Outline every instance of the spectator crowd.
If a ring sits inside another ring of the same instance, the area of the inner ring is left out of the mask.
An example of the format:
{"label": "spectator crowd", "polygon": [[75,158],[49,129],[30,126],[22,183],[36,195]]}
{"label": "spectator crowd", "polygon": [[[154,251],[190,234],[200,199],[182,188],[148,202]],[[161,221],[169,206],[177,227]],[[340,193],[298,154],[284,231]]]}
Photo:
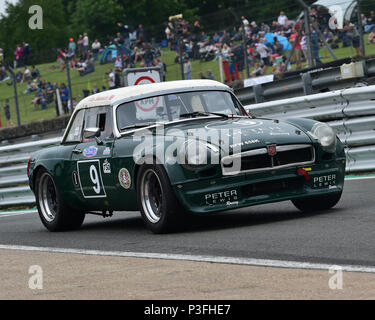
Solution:
{"label": "spectator crowd", "polygon": [[[57,50],[58,69],[62,72],[66,70],[67,64],[82,77],[95,72],[95,63],[113,63],[106,73],[106,85],[99,86],[95,82],[92,88],[83,91],[84,96],[104,90],[124,87],[123,74],[124,69],[137,67],[159,67],[164,81],[168,67],[161,60],[161,48],[166,47],[175,52],[174,62],[183,64],[184,79],[193,79],[193,60],[203,61],[220,60],[221,65],[226,82],[248,78],[245,74],[246,64],[251,68],[250,77],[258,77],[269,73],[280,74],[292,69],[293,64],[299,69],[308,64],[307,40],[303,16],[292,20],[282,10],[277,18],[270,23],[250,21],[244,15],[236,26],[214,32],[207,32],[197,19],[192,24],[181,16],[175,16],[164,24],[164,39],[161,45],[157,45],[155,39],[151,38],[141,23],[134,29],[121,22],[116,23],[117,32],[106,40],[106,44],[101,43],[98,38],[90,41],[87,32],[67,39],[66,47]],[[24,41],[15,47],[13,59],[13,66],[16,83],[27,83],[23,94],[36,93],[31,102],[35,110],[48,108],[53,103],[59,116],[59,101],[65,114],[71,112],[77,103],[75,98],[70,96],[69,89],[65,83],[53,83],[43,80],[39,70],[34,66],[30,66],[32,51],[31,45]],[[345,22],[342,28],[330,29],[332,17],[323,7],[310,9],[310,25],[312,56],[314,65],[322,64],[320,50],[325,43],[329,44],[333,49],[341,47],[353,47],[355,54],[360,55],[360,30],[357,21],[357,10],[353,11],[351,19]],[[368,44],[375,44],[375,14],[372,10],[368,17],[361,13],[362,32],[368,33]],[[8,81],[7,85],[12,85],[13,81],[5,67],[4,51],[0,48],[0,81]],[[215,79],[212,70],[198,72],[198,77],[204,79]],[[9,103],[5,101],[3,108],[9,124],[11,122]],[[288,62],[287,53],[294,46],[293,54]]]}

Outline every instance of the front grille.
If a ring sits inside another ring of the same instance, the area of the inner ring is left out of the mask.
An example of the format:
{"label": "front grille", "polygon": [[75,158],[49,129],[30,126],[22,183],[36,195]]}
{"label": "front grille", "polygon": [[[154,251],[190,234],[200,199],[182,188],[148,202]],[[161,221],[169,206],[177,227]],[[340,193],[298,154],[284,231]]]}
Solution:
{"label": "front grille", "polygon": [[251,197],[268,194],[276,193],[284,191],[292,191],[297,190],[303,187],[304,183],[304,177],[297,177],[295,178],[283,179],[257,183],[249,185],[242,187],[242,192],[244,196],[248,198]]}
{"label": "front grille", "polygon": [[274,169],[294,166],[312,164],[315,160],[315,153],[312,145],[302,144],[304,145],[285,145],[276,147],[276,154],[272,156],[268,154],[267,148],[257,149],[225,157],[222,159],[221,163],[223,175],[234,175],[239,173],[264,171]]}

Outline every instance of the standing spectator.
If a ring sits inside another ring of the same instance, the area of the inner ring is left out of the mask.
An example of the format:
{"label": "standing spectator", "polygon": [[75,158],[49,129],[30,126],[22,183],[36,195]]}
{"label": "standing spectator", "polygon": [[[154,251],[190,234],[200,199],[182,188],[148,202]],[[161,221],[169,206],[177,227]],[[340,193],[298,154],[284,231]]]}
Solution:
{"label": "standing spectator", "polygon": [[84,32],[83,43],[83,47],[84,51],[87,55],[88,52],[89,46],[89,39],[86,32],[85,34]]}
{"label": "standing spectator", "polygon": [[197,19],[194,23],[193,33],[196,35],[198,35],[200,32],[201,27],[199,22]]}
{"label": "standing spectator", "polygon": [[132,47],[132,45],[136,43],[137,39],[137,32],[138,31],[134,30],[133,31],[129,33],[130,46]]}
{"label": "standing spectator", "polygon": [[18,44],[16,48],[15,53],[16,67],[22,67],[23,65],[23,48]]}
{"label": "standing spectator", "polygon": [[302,64],[301,62],[302,58],[301,43],[300,44],[301,39],[298,35],[298,33],[293,27],[292,32],[293,32],[289,39],[292,45],[296,42],[294,53],[294,60],[296,64],[297,69],[301,69],[302,68]]}
{"label": "standing spectator", "polygon": [[189,60],[189,58],[185,57],[184,62],[185,60],[184,65],[184,73],[185,79],[189,80],[192,79],[192,66]]}
{"label": "standing spectator", "polygon": [[141,24],[140,23],[136,32],[137,37],[137,41],[140,45],[145,39],[145,32],[143,28],[143,25]]}
{"label": "standing spectator", "polygon": [[29,57],[31,52],[31,48],[29,44],[27,42],[23,42],[23,60],[24,66],[28,66],[29,64]]}
{"label": "standing spectator", "polygon": [[323,64],[323,63],[320,59],[319,53],[320,47],[318,35],[314,28],[311,27],[311,41],[313,61],[314,59],[317,65]]}
{"label": "standing spectator", "polygon": [[115,76],[112,69],[110,67],[107,72],[108,76],[108,82],[109,88],[110,90],[115,88]]}
{"label": "standing spectator", "polygon": [[5,99],[4,109],[6,120],[7,118],[8,125],[13,125],[12,118],[11,120],[10,108],[9,99]]}
{"label": "standing spectator", "polygon": [[116,68],[115,74],[114,76],[115,88],[119,88],[122,87],[122,82],[121,77],[122,69],[120,68]]}
{"label": "standing spectator", "polygon": [[360,36],[358,31],[354,24],[349,21],[350,20],[345,20],[345,24],[343,29],[339,30],[345,32],[346,37],[352,41],[352,45],[355,49],[358,56],[361,55],[360,40]]}
{"label": "standing spectator", "polygon": [[257,47],[256,48],[257,53],[259,54],[262,61],[263,67],[263,74],[267,74],[266,73],[268,66],[272,66],[271,65],[269,58],[269,54],[270,50],[263,42],[266,40],[262,38],[261,38],[258,43]]}
{"label": "standing spectator", "polygon": [[99,52],[101,48],[101,43],[97,40],[99,39],[95,39],[95,40],[92,44],[92,49],[94,60],[96,61],[98,57]]}
{"label": "standing spectator", "polygon": [[70,50],[75,54],[76,47],[77,47],[75,42],[73,38],[70,38],[69,41],[68,49]]}
{"label": "standing spectator", "polygon": [[60,95],[63,108],[64,114],[68,114],[69,112],[68,105],[69,97],[70,95],[69,90],[66,86],[64,82],[63,84],[62,82],[60,90]]}
{"label": "standing spectator", "polygon": [[159,67],[161,71],[162,81],[165,81],[166,77],[166,71],[165,66],[166,68],[165,64],[160,60],[161,59],[155,58],[153,64],[154,66]]}
{"label": "standing spectator", "polygon": [[77,41],[78,55],[78,56],[82,54],[84,52],[83,41],[83,36],[81,35],[79,35],[79,37]]}
{"label": "standing spectator", "polygon": [[233,52],[235,60],[236,66],[237,64],[237,69],[239,73],[240,77],[240,79],[244,79],[244,75],[243,71],[245,66],[245,62],[244,49],[243,45],[239,46],[238,45],[234,45],[233,48]]}
{"label": "standing spectator", "polygon": [[143,47],[144,55],[143,57],[145,61],[146,67],[150,67],[151,63],[153,60],[153,55],[151,45],[149,43],[143,42]]}
{"label": "standing spectator", "polygon": [[123,37],[124,41],[124,45],[129,48],[130,46],[130,30],[128,25],[124,25],[123,23],[119,22],[117,22],[118,27],[119,27]]}
{"label": "standing spectator", "polygon": [[249,25],[249,21],[243,16],[241,18],[244,28],[245,27]]}
{"label": "standing spectator", "polygon": [[279,17],[278,16],[278,21],[279,25],[281,25],[283,27],[287,26],[288,20],[287,16],[285,15],[284,11],[281,11]]}
{"label": "standing spectator", "polygon": [[173,26],[171,22],[169,22],[166,27],[165,32],[168,44],[168,48],[170,49],[171,48],[174,36],[174,30]]}

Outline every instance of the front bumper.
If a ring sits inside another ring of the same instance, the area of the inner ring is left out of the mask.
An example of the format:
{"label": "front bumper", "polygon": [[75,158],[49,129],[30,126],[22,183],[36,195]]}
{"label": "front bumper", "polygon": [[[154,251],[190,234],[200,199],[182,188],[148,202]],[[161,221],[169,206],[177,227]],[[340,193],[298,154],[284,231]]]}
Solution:
{"label": "front bumper", "polygon": [[266,172],[242,174],[235,176],[222,177],[217,179],[189,182],[184,184],[174,185],[175,192],[182,205],[189,211],[194,213],[201,214],[233,209],[256,205],[314,196],[325,195],[332,193],[342,192],[344,183],[345,173],[345,158],[325,162],[322,164],[315,164],[302,168],[306,169],[310,179],[308,182],[305,176],[299,174],[297,171],[302,166],[287,169],[271,170]]}

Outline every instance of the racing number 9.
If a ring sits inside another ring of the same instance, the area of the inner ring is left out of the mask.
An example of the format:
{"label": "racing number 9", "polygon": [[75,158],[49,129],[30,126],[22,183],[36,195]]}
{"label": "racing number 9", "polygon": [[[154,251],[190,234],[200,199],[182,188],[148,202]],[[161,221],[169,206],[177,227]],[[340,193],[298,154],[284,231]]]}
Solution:
{"label": "racing number 9", "polygon": [[90,168],[90,177],[94,185],[93,190],[94,190],[96,194],[100,194],[100,189],[101,191],[100,184],[98,174],[96,167],[93,165],[91,165]]}

